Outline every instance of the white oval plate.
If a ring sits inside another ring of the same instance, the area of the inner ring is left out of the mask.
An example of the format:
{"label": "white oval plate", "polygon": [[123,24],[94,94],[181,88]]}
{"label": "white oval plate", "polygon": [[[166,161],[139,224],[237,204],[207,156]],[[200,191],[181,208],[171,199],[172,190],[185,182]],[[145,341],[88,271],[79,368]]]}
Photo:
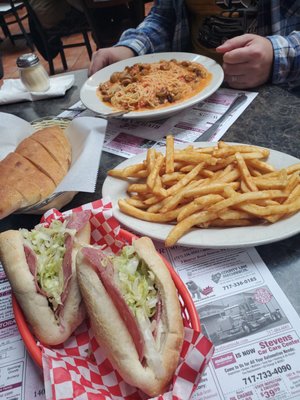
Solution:
{"label": "white oval plate", "polygon": [[80,98],[83,104],[92,111],[105,114],[114,111],[111,107],[106,106],[99,98],[96,93],[99,84],[108,80],[113,72],[120,72],[127,66],[131,66],[136,63],[150,63],[173,59],[180,60],[185,60],[200,63],[213,75],[210,83],[200,92],[196,95],[180,103],[159,109],[127,113],[121,118],[132,119],[141,119],[156,120],[168,117],[173,114],[191,106],[205,99],[214,93],[219,87],[223,81],[224,75],[223,71],[220,65],[210,58],[196,54],[180,52],[168,52],[166,53],[157,53],[134,57],[112,64],[98,71],[87,80],[82,87],[80,93]]}
{"label": "white oval plate", "polygon": [[[257,246],[274,242],[288,238],[300,232],[300,211],[298,213],[290,217],[269,225],[258,225],[245,227],[223,228],[193,229],[182,237],[176,244],[189,247],[206,248],[236,248]],[[121,212],[118,207],[118,200],[127,197],[126,190],[128,183],[126,181],[108,176],[104,182],[102,191],[103,197],[109,196],[112,200],[114,217],[123,225],[130,228],[140,234],[149,236],[160,241],[164,241],[172,228],[172,224],[153,223],[137,219]],[[300,160],[290,155],[273,150],[270,150],[269,163],[278,169],[300,162]],[[141,162],[145,159],[145,154],[140,154],[123,162],[115,168],[119,169]],[[214,145],[216,143],[208,142],[196,142],[190,143],[196,147],[205,147]],[[180,147],[186,147],[186,143],[185,145]]]}

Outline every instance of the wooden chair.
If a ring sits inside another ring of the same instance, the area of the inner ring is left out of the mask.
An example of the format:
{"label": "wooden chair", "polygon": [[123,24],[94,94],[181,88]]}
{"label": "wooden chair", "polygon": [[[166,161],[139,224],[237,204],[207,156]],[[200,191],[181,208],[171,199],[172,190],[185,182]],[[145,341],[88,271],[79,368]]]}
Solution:
{"label": "wooden chair", "polygon": [[120,34],[126,29],[130,27],[136,27],[143,20],[145,15],[144,6],[144,0],[81,0],[88,20],[92,30],[93,38],[98,48],[110,46],[118,39]]}
{"label": "wooden chair", "polygon": [[[22,14],[18,12],[26,10],[24,3],[19,1],[9,0],[11,1],[0,1],[0,25],[4,35],[9,38],[12,44],[15,44],[15,40],[21,38],[25,38],[28,47],[33,51],[34,47],[29,34],[27,33],[22,21],[28,18],[28,14],[23,12]],[[21,31],[21,35],[13,35],[10,30],[10,26],[17,23]]]}
{"label": "wooden chair", "polygon": [[[87,50],[90,60],[92,56],[92,50],[89,39],[88,32],[91,30],[87,20],[84,17],[81,24],[75,24],[70,26],[64,21],[53,28],[47,30],[43,27],[31,5],[29,4],[28,0],[24,0],[24,3],[27,9],[29,17],[29,25],[33,42],[46,61],[48,61],[50,75],[55,74],[53,59],[59,54],[61,59],[64,70],[68,69],[67,61],[64,50],[67,48],[79,47],[80,46],[85,46]],[[64,44],[63,39],[74,34],[78,34],[78,33],[82,34],[83,39],[82,41]]]}

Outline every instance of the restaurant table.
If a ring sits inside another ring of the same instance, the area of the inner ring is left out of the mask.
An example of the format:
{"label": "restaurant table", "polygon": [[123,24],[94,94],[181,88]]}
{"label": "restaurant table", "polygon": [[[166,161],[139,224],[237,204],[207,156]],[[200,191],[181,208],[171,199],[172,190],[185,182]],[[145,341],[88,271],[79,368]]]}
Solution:
{"label": "restaurant table", "polygon": [[[267,85],[260,88],[255,89],[259,94],[230,128],[223,137],[223,141],[246,143],[263,146],[289,154],[300,159],[300,91],[290,91],[279,86]],[[280,286],[287,296],[293,306],[300,316],[300,233],[290,238],[274,243],[255,247]],[[79,101],[80,88],[87,78],[87,70],[79,70],[74,72],[75,76],[75,85],[68,91],[64,97],[33,102],[25,102],[16,104],[0,106],[0,112],[7,112],[29,121],[48,116],[55,116],[61,113],[63,109],[71,106]],[[102,197],[101,189],[108,170],[116,166],[124,160],[122,157],[110,154],[103,151],[99,171],[95,193],[79,193],[74,198],[63,210],[75,207]],[[31,228],[38,222],[40,217],[35,215],[24,215],[14,214],[0,221],[0,231],[22,227]]]}

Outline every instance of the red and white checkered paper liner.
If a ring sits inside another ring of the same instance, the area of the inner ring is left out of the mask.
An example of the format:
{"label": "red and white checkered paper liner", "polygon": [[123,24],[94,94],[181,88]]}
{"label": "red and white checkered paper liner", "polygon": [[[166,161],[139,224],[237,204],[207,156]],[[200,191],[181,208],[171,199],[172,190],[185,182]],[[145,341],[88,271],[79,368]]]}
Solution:
{"label": "red and white checkered paper liner", "polygon": [[[112,366],[106,356],[103,349],[99,346],[86,320],[63,345],[53,348],[49,348],[39,344],[42,350],[42,356],[46,398],[48,400],[144,400],[148,398],[145,394],[124,382],[120,376]],[[213,353],[213,344],[201,333],[186,326],[183,346],[180,361],[170,386],[169,391],[157,397],[156,400],[188,400],[198,385],[204,370]],[[90,220],[92,229],[92,242],[107,246],[115,253],[125,244],[120,235],[120,224],[112,215],[112,205],[110,201],[98,200],[72,210],[62,213],[54,209],[50,210],[43,215],[42,222],[48,223],[53,219],[63,219],[72,212],[84,210],[92,210],[92,215]],[[186,318],[183,312],[183,318]]]}

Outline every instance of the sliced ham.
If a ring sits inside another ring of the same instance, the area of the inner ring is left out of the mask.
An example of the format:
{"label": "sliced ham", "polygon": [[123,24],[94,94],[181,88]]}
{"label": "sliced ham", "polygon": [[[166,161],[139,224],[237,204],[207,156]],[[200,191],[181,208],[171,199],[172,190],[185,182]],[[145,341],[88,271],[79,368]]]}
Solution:
{"label": "sliced ham", "polygon": [[30,271],[34,278],[34,281],[37,292],[45,296],[47,296],[46,292],[43,291],[40,287],[37,280],[37,258],[35,254],[32,249],[28,246],[25,246],[24,244],[24,250],[27,263],[29,267]]}
{"label": "sliced ham", "polygon": [[[72,276],[72,252],[74,240],[72,236],[67,234],[65,240],[65,245],[66,249],[62,265],[64,282],[63,291],[61,295],[61,300],[62,304],[60,307],[60,312],[68,293],[68,285]],[[91,210],[85,210],[83,211],[75,212],[71,214],[68,218],[66,227],[69,229],[75,229],[77,233],[86,225],[89,220],[91,216]]]}
{"label": "sliced ham", "polygon": [[114,280],[114,268],[112,263],[100,249],[92,248],[85,248],[81,251],[86,260],[93,268],[97,273],[102,283],[120,314],[135,344],[140,360],[142,360],[144,355],[144,341],[135,318],[132,312],[126,302],[120,290]]}
{"label": "sliced ham", "polygon": [[[63,276],[63,290],[61,294],[61,300],[62,304],[58,306],[58,307],[55,313],[57,317],[62,311],[64,302],[67,298],[69,285],[72,275],[72,252],[74,240],[70,234],[65,234],[65,244],[66,250],[64,255],[62,264]],[[67,220],[67,225],[66,225],[68,229],[73,229],[77,232],[84,227],[89,220],[91,216],[91,211],[87,210],[76,212],[70,215]],[[24,246],[24,250],[26,258],[30,271],[33,276],[37,292],[47,297],[47,293],[41,289],[38,283],[37,276],[37,258],[33,250],[28,246]]]}
{"label": "sliced ham", "polygon": [[91,215],[91,211],[89,210],[84,210],[82,211],[74,212],[68,217],[67,228],[76,230],[76,232],[80,231],[80,229],[82,229],[90,219]]}

